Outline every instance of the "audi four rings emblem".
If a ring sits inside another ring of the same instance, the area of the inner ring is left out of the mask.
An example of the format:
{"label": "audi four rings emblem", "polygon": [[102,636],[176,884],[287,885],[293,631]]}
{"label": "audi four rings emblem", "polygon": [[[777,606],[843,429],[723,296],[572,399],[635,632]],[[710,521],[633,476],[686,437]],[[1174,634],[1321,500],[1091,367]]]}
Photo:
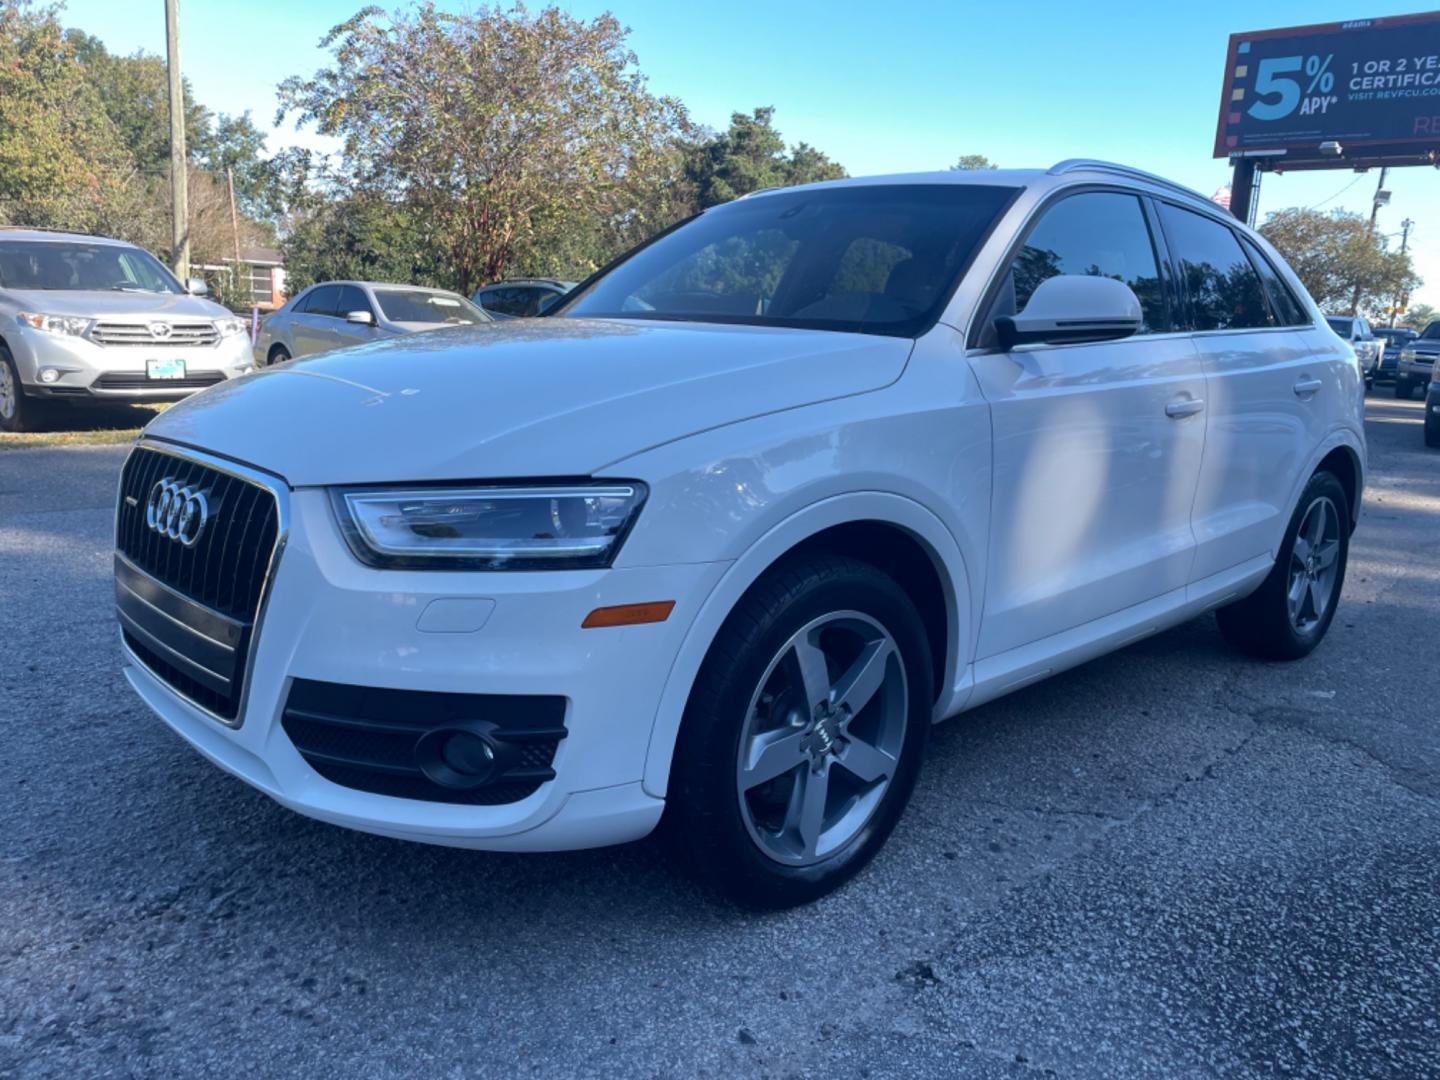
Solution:
{"label": "audi four rings emblem", "polygon": [[154,485],[148,498],[145,513],[147,527],[156,532],[187,547],[193,547],[203,533],[209,519],[209,509],[205,492],[182,484],[172,477],[166,477]]}

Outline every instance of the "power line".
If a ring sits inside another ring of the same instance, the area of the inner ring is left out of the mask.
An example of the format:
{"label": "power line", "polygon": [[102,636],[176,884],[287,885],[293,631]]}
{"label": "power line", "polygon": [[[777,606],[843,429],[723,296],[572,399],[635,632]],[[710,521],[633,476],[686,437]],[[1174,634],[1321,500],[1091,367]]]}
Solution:
{"label": "power line", "polygon": [[1307,208],[1309,210],[1315,210],[1336,199],[1347,191],[1365,177],[1365,173],[1359,173],[1349,183],[1327,198]]}

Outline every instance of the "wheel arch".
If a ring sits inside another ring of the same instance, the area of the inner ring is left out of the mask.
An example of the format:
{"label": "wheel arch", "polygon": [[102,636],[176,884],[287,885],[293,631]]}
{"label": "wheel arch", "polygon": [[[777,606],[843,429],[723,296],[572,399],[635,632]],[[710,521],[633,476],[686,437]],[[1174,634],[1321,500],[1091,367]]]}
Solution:
{"label": "wheel arch", "polygon": [[936,670],[935,717],[954,713],[957,673],[967,663],[973,643],[970,586],[966,559],[955,537],[931,511],[910,498],[882,492],[863,492],[831,497],[805,507],[765,533],[733,562],[704,603],[681,643],[663,689],[651,732],[644,773],[644,790],[662,798],[667,790],[672,756],[688,697],[701,665],[723,623],[750,587],[778,561],[799,551],[827,551],[867,561],[893,577],[915,602],[931,638],[931,660]]}

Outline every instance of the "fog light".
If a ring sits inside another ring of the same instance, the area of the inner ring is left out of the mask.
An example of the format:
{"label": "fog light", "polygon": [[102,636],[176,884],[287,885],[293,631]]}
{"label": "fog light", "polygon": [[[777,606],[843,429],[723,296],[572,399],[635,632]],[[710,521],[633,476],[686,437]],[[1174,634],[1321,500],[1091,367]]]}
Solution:
{"label": "fog light", "polygon": [[61,373],[58,369],[48,367],[42,368],[39,372],[39,381],[45,384],[53,384],[59,380]]}
{"label": "fog light", "polygon": [[435,729],[424,734],[417,742],[414,749],[415,762],[427,779],[440,786],[458,790],[471,790],[489,784],[514,756],[513,751],[505,752],[492,736],[494,725],[483,721],[461,721],[453,725]]}

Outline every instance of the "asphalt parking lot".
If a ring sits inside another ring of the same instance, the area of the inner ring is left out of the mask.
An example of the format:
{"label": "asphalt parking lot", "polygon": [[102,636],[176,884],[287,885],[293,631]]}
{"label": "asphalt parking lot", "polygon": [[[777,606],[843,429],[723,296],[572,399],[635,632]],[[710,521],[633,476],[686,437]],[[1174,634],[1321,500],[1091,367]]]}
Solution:
{"label": "asphalt parking lot", "polygon": [[0,1076],[544,1076],[1417,1077],[1440,1074],[1440,455],[1422,447],[1420,405],[1386,397],[1369,404],[1370,481],[1340,613],[1323,647],[1298,665],[1265,665],[1235,656],[1207,617],[1026,690],[937,729],[913,806],[876,865],[851,887],[811,908],[763,917],[718,906],[670,871],[656,844],[555,856],[502,856],[417,846],[344,831],[294,815],[207,764],[139,706],[120,675],[111,606],[110,525],[120,446],[0,452],[0,966]]}

